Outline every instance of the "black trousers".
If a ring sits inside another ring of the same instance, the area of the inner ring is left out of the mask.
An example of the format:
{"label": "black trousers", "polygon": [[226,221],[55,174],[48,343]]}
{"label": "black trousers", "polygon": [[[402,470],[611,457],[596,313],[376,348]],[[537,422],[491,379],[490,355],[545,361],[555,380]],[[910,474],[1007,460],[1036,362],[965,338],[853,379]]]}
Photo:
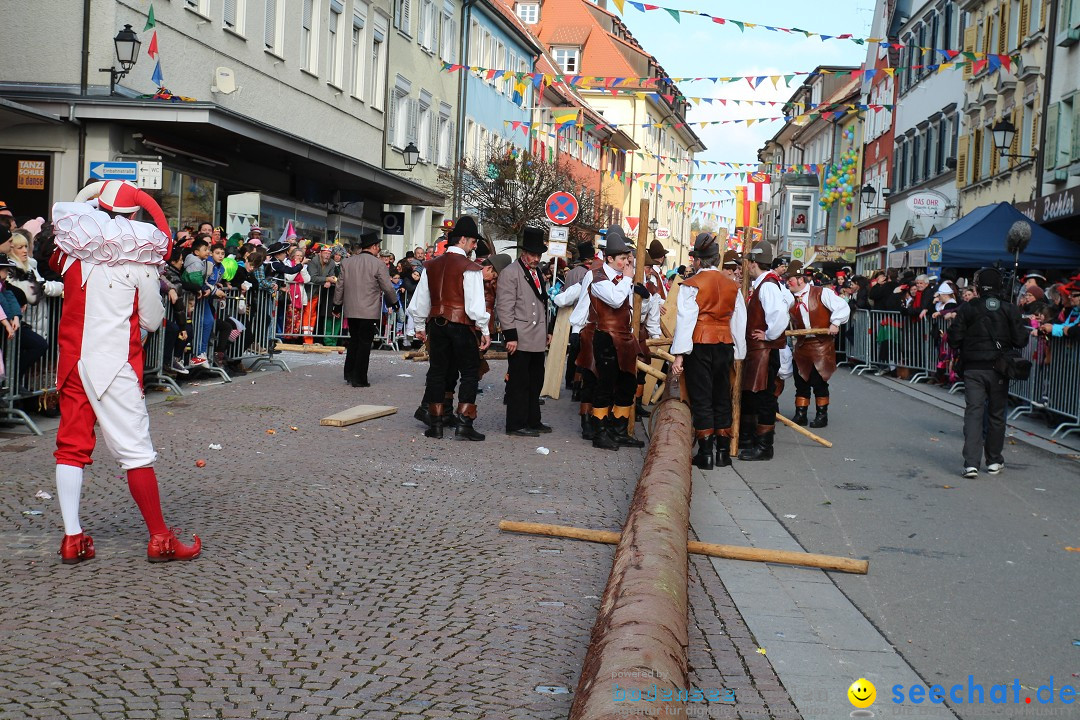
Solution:
{"label": "black trousers", "polygon": [[[458,403],[475,404],[479,379],[480,356],[477,333],[474,326],[447,322],[440,318],[427,321],[427,331],[429,350],[429,367],[426,379],[425,403],[443,403],[447,389],[448,376],[455,367],[460,375]],[[446,414],[450,413],[452,409],[446,409]]]}
{"label": "black trousers", "polygon": [[821,376],[816,367],[812,367],[809,379],[803,379],[797,368],[795,369],[794,378],[796,390],[796,397],[811,398],[811,390],[817,398],[829,398],[829,386],[827,381]]}
{"label": "black trousers", "polygon": [[368,384],[368,377],[369,363],[373,340],[377,332],[378,321],[374,319],[348,318],[349,332],[350,336],[347,348],[344,371],[346,382]]}
{"label": "black trousers", "polygon": [[580,349],[580,333],[571,333],[569,337],[565,377],[566,387],[571,388],[575,375],[578,371],[576,364],[576,359]]}
{"label": "black trousers", "polygon": [[508,371],[509,377],[506,388],[506,431],[509,432],[529,427],[536,427],[541,424],[540,395],[543,387],[545,360],[545,352],[527,352],[518,350],[508,355]]}
{"label": "black trousers", "polygon": [[1006,415],[1008,396],[1008,380],[992,368],[974,368],[964,370],[965,400],[963,461],[965,467],[979,467],[984,454],[987,464],[1002,463],[1006,428]]}
{"label": "black trousers", "polygon": [[768,373],[765,389],[757,392],[743,392],[743,413],[756,416],[758,425],[775,425],[775,417],[779,410],[778,400],[775,393],[776,380],[779,372],[780,364],[780,349],[772,349],[769,354]]}
{"label": "black trousers", "polygon": [[595,397],[595,390],[597,382],[596,376],[588,369],[578,367],[581,374],[581,387],[579,395],[579,403],[592,405]]}
{"label": "black trousers", "polygon": [[626,407],[633,404],[637,384],[636,373],[623,372],[619,367],[617,353],[612,338],[608,333],[597,330],[594,335],[593,343],[594,359],[597,370],[597,380],[593,400],[594,408],[605,408],[613,406]]}
{"label": "black trousers", "polygon": [[692,352],[684,358],[686,383],[695,430],[717,430],[730,428],[732,423],[732,411],[730,377],[730,369],[734,361],[734,346],[726,343],[706,344],[695,343]]}

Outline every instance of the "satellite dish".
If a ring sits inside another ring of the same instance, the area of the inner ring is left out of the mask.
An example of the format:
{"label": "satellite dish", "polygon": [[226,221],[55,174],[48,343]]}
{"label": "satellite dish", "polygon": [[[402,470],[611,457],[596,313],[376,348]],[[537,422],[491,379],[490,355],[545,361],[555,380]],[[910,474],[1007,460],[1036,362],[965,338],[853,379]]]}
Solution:
{"label": "satellite dish", "polygon": [[231,94],[237,89],[236,84],[234,71],[230,68],[224,67],[216,67],[214,74],[214,81],[211,88],[211,92],[226,94]]}

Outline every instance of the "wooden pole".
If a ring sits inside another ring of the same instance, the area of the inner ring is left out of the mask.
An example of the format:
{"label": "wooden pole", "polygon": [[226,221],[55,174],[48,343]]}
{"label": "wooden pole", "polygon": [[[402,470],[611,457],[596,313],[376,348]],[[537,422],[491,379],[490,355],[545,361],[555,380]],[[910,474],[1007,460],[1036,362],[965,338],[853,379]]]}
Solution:
{"label": "wooden pole", "polygon": [[818,335],[825,335],[829,334],[829,328],[807,328],[805,329],[790,329],[785,331],[785,335],[789,337],[813,336]]}
{"label": "wooden pole", "polygon": [[[743,366],[743,360],[735,360],[734,382],[732,384],[732,426],[729,452],[733,456],[737,455],[738,451],[741,417],[741,405]],[[743,229],[744,233],[742,244],[742,279],[741,290],[744,303],[748,302],[750,280],[749,275],[749,263],[750,233],[748,227]]]}
{"label": "wooden pole", "polygon": [[[648,199],[642,198],[639,207],[638,235],[636,247],[634,276],[633,281],[635,286],[643,282],[649,228],[648,221],[650,214],[650,203]],[[631,329],[635,336],[639,335],[642,317],[642,298],[634,292],[633,296],[633,308]],[[632,437],[636,420],[636,403],[631,405],[629,418],[628,431]]]}
{"label": "wooden pole", "polygon": [[655,338],[647,339],[645,343],[649,348],[658,347],[666,347],[671,345],[674,339],[665,337],[663,338]]}
{"label": "wooden pole", "polygon": [[[707,556],[758,562],[778,563],[858,574],[868,574],[868,561],[826,555],[769,549],[687,541],[688,552]],[[546,524],[502,520],[498,527],[504,531],[573,539],[609,544],[617,544],[622,536],[619,532],[598,530]]]}
{"label": "wooden pole", "polygon": [[646,373],[646,374],[654,377],[660,381],[666,381],[666,376],[663,372],[640,360],[637,360],[637,369]]}
{"label": "wooden pole", "polygon": [[820,437],[793,422],[779,413],[776,413],[776,419],[782,423],[803,435],[828,448],[834,447],[831,442]]}

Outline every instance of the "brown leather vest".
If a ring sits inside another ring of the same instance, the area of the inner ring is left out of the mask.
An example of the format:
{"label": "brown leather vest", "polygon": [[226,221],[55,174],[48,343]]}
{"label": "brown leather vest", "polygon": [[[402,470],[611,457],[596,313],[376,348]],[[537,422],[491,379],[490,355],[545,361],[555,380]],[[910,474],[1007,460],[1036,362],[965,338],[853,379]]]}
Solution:
{"label": "brown leather vest", "polygon": [[[818,286],[812,286],[803,298],[806,304],[811,325],[810,328],[827,328],[831,323],[831,310],[821,302],[822,288]],[[804,323],[799,303],[801,299],[796,295],[796,304],[789,310],[793,329],[806,329]],[[828,335],[827,339],[831,342],[832,338]]]}
{"label": "brown leather vest", "polygon": [[697,289],[696,303],[698,307],[698,317],[691,338],[695,344],[733,343],[730,323],[736,304],[739,285],[718,271],[698,272],[683,284]]}
{"label": "brown leather vest", "polygon": [[465,324],[473,323],[465,311],[464,284],[464,272],[469,271],[480,271],[482,267],[457,253],[447,252],[435,259],[425,262],[424,266],[428,279],[428,287],[431,300],[431,307],[429,318],[441,317],[450,322]]}
{"label": "brown leather vest", "polygon": [[787,345],[786,336],[782,334],[776,339],[771,341],[765,340],[757,340],[752,338],[752,332],[756,330],[768,331],[764,308],[761,303],[760,296],[761,286],[767,283],[771,283],[782,289],[782,285],[776,276],[771,273],[753,293],[747,305],[746,343],[748,351],[767,349],[780,349]]}
{"label": "brown leather vest", "polygon": [[[626,302],[619,308],[613,308],[592,294],[590,289],[590,310],[588,322],[594,324],[596,329],[611,334],[629,334],[632,314],[631,302]],[[607,273],[602,266],[593,271],[591,284],[608,281]]]}
{"label": "brown leather vest", "polygon": [[646,284],[647,288],[651,294],[658,294],[662,300],[666,300],[667,292],[663,281],[659,274],[654,267],[646,269]]}
{"label": "brown leather vest", "polygon": [[484,280],[484,286],[485,302],[486,308],[489,314],[489,334],[494,334],[496,316],[494,311],[495,307],[497,292],[497,284],[498,278],[497,276],[489,280]]}

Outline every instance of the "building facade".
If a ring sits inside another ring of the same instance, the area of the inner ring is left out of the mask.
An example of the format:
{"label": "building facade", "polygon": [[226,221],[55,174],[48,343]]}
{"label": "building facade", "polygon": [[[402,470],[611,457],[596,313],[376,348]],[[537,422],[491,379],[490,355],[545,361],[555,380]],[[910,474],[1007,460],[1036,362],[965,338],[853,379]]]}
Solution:
{"label": "building facade", "polygon": [[[939,58],[918,48],[961,48],[967,25],[966,15],[955,0],[897,0],[891,18],[889,36],[903,44],[894,73],[897,89],[894,129],[895,141],[892,168],[892,193],[889,203],[889,239],[892,246],[899,247],[923,238],[952,223],[960,216],[957,184],[958,152],[962,114],[964,79],[961,71],[950,69],[938,72]],[[904,253],[893,256],[903,262]]]}
{"label": "building facade", "polygon": [[[1050,5],[1042,0],[970,0],[961,4],[969,19],[965,32],[964,49],[977,52],[1004,53],[1020,57],[1020,64],[997,68],[997,62],[977,62],[963,73],[965,84],[963,111],[964,120],[958,158],[957,181],[960,188],[960,208],[963,214],[987,204],[1033,201],[1037,193],[1035,157],[1042,125],[1042,101],[1045,96],[1046,61],[1049,44],[1045,27]],[[996,147],[993,127],[1004,120],[1016,128],[1011,145],[1004,154]],[[1060,126],[1060,119],[1056,117],[1049,127]],[[1071,105],[1066,114],[1071,122]]]}

